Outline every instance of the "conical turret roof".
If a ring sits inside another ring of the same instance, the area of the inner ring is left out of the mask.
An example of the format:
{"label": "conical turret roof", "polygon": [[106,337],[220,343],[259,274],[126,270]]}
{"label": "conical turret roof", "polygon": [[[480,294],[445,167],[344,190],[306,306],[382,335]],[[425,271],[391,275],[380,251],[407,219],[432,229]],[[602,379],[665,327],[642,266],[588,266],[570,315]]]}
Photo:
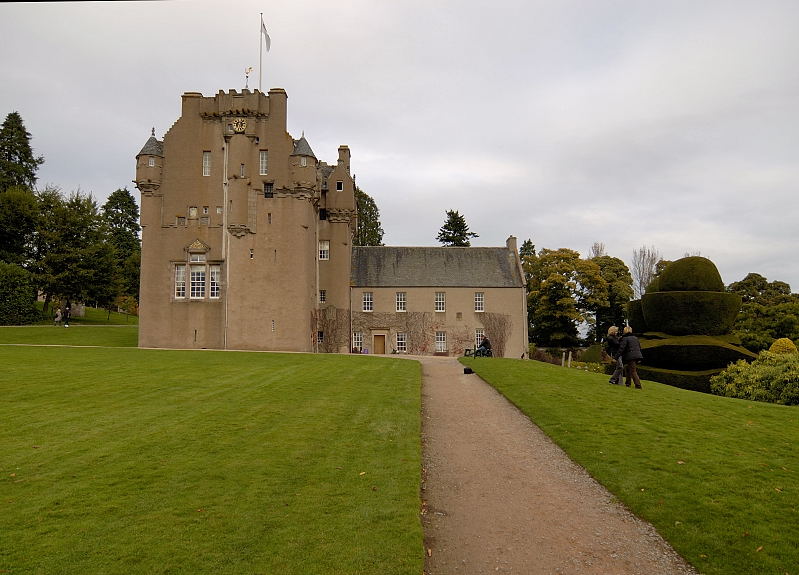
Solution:
{"label": "conical turret roof", "polygon": [[304,133],[299,140],[294,140],[294,151],[291,155],[301,155],[313,157],[315,160],[316,157],[305,137]]}
{"label": "conical turret roof", "polygon": [[137,156],[146,155],[158,156],[163,157],[163,143],[155,138],[155,133],[153,128],[151,137],[147,141]]}

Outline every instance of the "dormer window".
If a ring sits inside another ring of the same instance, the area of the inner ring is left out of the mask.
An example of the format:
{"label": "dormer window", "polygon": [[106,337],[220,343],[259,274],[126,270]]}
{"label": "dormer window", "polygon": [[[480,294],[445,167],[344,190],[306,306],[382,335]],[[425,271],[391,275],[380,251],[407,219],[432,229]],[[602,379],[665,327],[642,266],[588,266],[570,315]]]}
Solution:
{"label": "dormer window", "polygon": [[304,157],[300,157],[300,164],[299,162],[300,167],[306,167],[307,165],[307,158],[303,156]]}
{"label": "dormer window", "polygon": [[155,158],[151,157],[149,158],[148,159],[148,167],[155,167]]}

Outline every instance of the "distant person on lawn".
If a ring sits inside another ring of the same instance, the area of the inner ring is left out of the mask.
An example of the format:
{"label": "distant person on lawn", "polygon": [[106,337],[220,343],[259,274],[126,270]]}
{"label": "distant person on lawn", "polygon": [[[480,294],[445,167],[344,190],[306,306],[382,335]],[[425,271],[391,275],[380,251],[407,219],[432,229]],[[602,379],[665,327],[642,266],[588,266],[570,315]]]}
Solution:
{"label": "distant person on lawn", "polygon": [[606,345],[606,352],[613,360],[615,364],[615,369],[609,381],[610,384],[621,385],[621,378],[623,373],[624,365],[621,356],[619,355],[620,339],[618,335],[618,327],[614,325],[609,328],[605,339]]}
{"label": "distant person on lawn", "polygon": [[637,365],[643,358],[639,341],[637,337],[633,335],[632,327],[628,325],[624,328],[619,349],[619,353],[626,368],[626,373],[625,386],[631,387],[631,378],[637,389],[641,389],[641,383],[637,371]]}
{"label": "distant person on lawn", "polygon": [[60,325],[62,320],[62,316],[61,309],[57,307],[55,314],[54,320],[54,324],[55,326],[59,326]]}

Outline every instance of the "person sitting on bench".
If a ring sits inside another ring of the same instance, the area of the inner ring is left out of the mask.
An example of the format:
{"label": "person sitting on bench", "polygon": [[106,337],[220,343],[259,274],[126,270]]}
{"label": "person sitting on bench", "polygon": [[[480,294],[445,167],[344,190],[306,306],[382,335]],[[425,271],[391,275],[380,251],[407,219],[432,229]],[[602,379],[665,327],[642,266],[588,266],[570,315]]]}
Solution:
{"label": "person sitting on bench", "polygon": [[475,352],[474,356],[491,356],[491,344],[488,338],[484,337],[480,345]]}

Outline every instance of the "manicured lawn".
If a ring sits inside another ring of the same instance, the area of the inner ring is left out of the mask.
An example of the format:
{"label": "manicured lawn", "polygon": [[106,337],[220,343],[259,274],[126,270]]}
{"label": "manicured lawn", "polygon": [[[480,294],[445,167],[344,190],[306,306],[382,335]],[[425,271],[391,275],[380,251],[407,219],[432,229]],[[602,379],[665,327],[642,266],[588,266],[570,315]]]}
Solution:
{"label": "manicured lawn", "polygon": [[[0,346],[0,553],[0,573],[29,574],[223,573],[228,574],[420,574],[423,567],[422,536],[420,518],[420,367],[416,362],[371,357],[319,355]],[[77,332],[126,328],[48,328],[66,338]]]}
{"label": "manicured lawn", "polygon": [[470,358],[462,360],[522,410],[575,460],[638,515],[652,523],[680,554],[705,574],[798,574],[799,555],[799,409],[707,395],[644,381],[643,391],[608,385],[606,375],[582,372],[533,361]]}
{"label": "manicured lawn", "polygon": [[72,323],[69,328],[39,325],[31,326],[0,326],[0,344],[51,345],[96,346],[113,347],[136,347],[138,338],[138,326],[134,324],[128,325],[86,325]]}

